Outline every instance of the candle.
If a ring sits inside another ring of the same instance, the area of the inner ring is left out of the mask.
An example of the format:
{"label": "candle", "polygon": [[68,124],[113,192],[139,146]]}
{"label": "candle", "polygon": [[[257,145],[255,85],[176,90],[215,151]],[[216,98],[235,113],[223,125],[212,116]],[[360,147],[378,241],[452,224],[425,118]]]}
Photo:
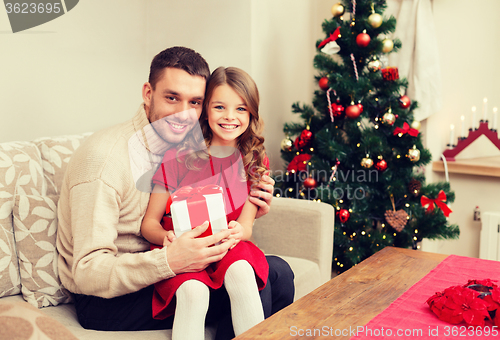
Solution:
{"label": "candle", "polygon": [[487,119],[487,98],[484,98],[483,101],[483,121],[486,121]]}
{"label": "candle", "polygon": [[454,124],[450,125],[450,141],[449,145],[452,147],[453,147],[454,135],[454,125],[452,125]]}
{"label": "candle", "polygon": [[493,130],[497,130],[497,111],[499,110],[495,107],[494,109],[493,107]]}
{"label": "candle", "polygon": [[461,117],[461,137],[464,138],[465,138],[465,127],[464,123],[465,117],[463,114]]}
{"label": "candle", "polygon": [[474,105],[472,108],[472,128],[473,132],[475,130],[476,122],[476,108]]}

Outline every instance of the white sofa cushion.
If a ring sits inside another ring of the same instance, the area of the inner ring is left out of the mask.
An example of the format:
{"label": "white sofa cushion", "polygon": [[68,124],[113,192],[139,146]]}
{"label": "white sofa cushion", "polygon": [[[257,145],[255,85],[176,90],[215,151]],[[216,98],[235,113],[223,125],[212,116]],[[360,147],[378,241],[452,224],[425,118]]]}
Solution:
{"label": "white sofa cushion", "polygon": [[58,273],[58,259],[56,247],[57,215],[57,203],[56,196],[16,195],[13,211],[15,240],[18,253],[21,278],[22,294],[26,301],[37,308],[71,302],[71,295],[62,285]]}
{"label": "white sofa cushion", "polygon": [[25,194],[39,194],[44,191],[44,184],[40,153],[33,143],[25,142],[0,143],[0,297],[19,294],[21,288],[18,263],[14,238],[12,215],[12,210],[14,203],[14,198],[16,193]]}
{"label": "white sofa cushion", "polygon": [[71,157],[74,152],[88,136],[89,136],[93,133],[83,133],[85,134],[61,136],[49,138],[47,137],[37,139],[32,142],[40,149],[44,174],[47,184],[47,192],[43,194],[52,195],[56,194],[59,195],[65,171],[68,163]]}

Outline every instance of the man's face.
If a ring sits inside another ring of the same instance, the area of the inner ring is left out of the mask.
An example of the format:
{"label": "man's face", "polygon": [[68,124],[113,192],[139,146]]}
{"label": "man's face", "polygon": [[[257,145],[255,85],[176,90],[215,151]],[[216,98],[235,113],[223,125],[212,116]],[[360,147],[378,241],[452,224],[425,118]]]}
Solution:
{"label": "man's face", "polygon": [[162,76],[156,84],[154,91],[150,83],[146,83],[143,87],[143,96],[146,114],[150,122],[160,137],[167,142],[171,144],[177,144],[181,142],[187,134],[198,122],[202,110],[206,81],[202,76],[192,76],[183,70],[174,68],[165,68]]}

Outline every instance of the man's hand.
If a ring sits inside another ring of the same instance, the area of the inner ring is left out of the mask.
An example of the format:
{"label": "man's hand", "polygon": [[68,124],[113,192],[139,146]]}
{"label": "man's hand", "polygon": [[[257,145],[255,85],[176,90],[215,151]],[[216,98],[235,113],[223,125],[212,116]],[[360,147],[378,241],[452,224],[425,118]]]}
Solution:
{"label": "man's hand", "polygon": [[[167,260],[170,267],[175,274],[190,272],[197,272],[203,270],[210,264],[221,260],[234,243],[234,239],[229,239],[231,233],[230,230],[224,230],[216,234],[202,238],[195,238],[204,232],[208,227],[209,224],[207,220],[201,225],[185,233],[178,238],[173,239],[167,247]],[[214,245],[224,239],[228,240],[219,244]]]}
{"label": "man's hand", "polygon": [[258,210],[255,219],[263,216],[269,212],[270,207],[273,196],[274,187],[275,181],[268,175],[270,171],[267,171],[262,177],[261,181],[257,184],[256,188],[251,191],[250,194],[249,201],[258,206]]}

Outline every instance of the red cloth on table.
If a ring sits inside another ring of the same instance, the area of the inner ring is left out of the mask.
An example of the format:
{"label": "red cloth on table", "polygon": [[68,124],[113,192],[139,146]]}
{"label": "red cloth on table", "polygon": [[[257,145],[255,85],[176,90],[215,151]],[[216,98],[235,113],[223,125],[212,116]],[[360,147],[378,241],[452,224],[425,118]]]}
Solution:
{"label": "red cloth on table", "polygon": [[[426,302],[429,297],[451,286],[466,284],[470,279],[485,279],[500,280],[500,262],[459,256],[450,255],[418,282],[402,295],[388,307],[364,326],[358,325],[353,325],[354,328],[364,329],[350,340],[373,339],[393,339],[397,338],[412,339],[462,339],[466,338],[473,339],[491,339],[499,337],[480,335],[477,331],[469,330],[465,323],[454,325],[440,320],[430,309]],[[493,325],[490,323],[490,333]],[[399,330],[401,336],[397,336]],[[419,329],[422,333],[417,333]],[[467,332],[475,332],[470,334]]]}
{"label": "red cloth on table", "polygon": [[[177,189],[185,186],[198,187],[213,184],[220,185],[223,189],[227,221],[236,220],[241,213],[243,206],[247,199],[252,183],[244,178],[245,170],[239,151],[225,158],[211,157],[207,160],[197,159],[194,165],[200,170],[191,170],[186,167],[185,154],[178,157],[176,148],[172,148],[165,153],[161,166],[153,177],[153,184],[158,185],[164,185],[171,194]],[[254,269],[259,290],[265,287],[268,275],[268,263],[262,251],[252,243],[248,241],[242,241],[237,246],[230,250],[222,260],[209,266],[201,272],[179,274],[172,278],[156,283],[153,298],[153,318],[158,319],[164,319],[175,313],[175,292],[182,283],[191,279],[199,280],[212,289],[218,289],[223,285],[225,273],[231,264],[239,260],[247,260]],[[173,230],[170,216],[163,216],[162,225],[166,230]],[[263,164],[268,168],[269,162],[266,156]],[[151,245],[152,249],[159,246]]]}

